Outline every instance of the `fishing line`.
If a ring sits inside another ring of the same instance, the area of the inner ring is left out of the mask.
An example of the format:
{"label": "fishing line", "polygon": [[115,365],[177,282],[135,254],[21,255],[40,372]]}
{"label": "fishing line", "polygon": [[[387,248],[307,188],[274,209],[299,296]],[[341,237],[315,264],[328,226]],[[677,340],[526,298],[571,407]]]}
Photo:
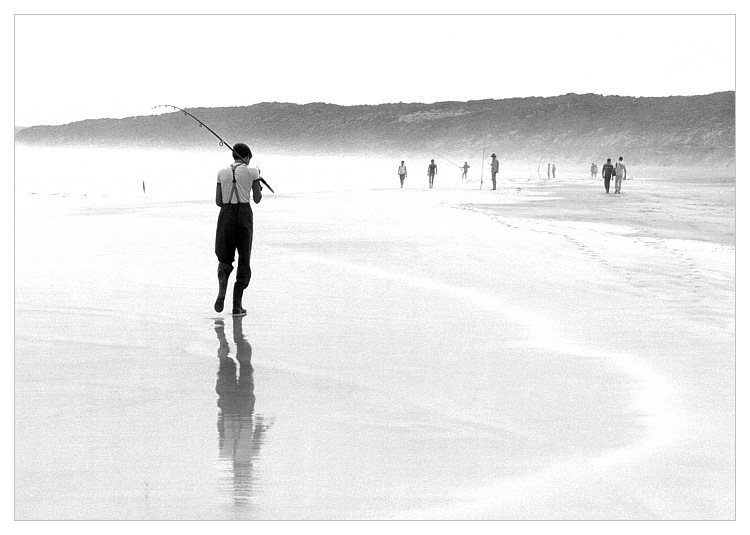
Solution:
{"label": "fishing line", "polygon": [[442,154],[436,153],[438,156],[439,157],[448,162],[454,165],[459,168],[463,168],[462,167],[441,155]]}

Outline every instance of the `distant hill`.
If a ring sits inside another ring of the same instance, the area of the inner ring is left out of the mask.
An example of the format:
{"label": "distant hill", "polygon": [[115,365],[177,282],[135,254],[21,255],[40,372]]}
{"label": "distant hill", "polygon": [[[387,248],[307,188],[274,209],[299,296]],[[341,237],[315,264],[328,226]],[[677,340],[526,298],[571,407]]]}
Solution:
{"label": "distant hill", "polygon": [[[624,155],[630,164],[671,165],[733,166],[735,158],[735,92],[723,92],[708,95],[653,98],[570,94],[548,98],[535,97],[462,102],[416,103],[347,106],[319,103],[301,105],[286,103],[262,103],[246,107],[194,108],[189,110],[229,142],[244,141],[267,153],[331,154],[336,153],[381,155],[395,158],[411,154],[478,155],[486,141],[487,152],[496,152],[501,160],[570,162],[583,165],[601,157]],[[16,132],[16,143],[38,145],[64,145],[205,148],[217,141],[191,119],[176,112],[162,115],[80,121],[60,126],[32,126]]]}

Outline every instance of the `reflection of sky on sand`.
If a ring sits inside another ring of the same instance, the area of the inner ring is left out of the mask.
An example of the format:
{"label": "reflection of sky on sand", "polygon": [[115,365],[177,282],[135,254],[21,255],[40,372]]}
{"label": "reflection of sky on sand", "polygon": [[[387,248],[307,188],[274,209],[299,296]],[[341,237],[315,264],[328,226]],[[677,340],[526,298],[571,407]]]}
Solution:
{"label": "reflection of sky on sand", "polygon": [[217,401],[219,412],[217,425],[219,434],[219,457],[222,466],[221,471],[224,476],[223,490],[232,494],[235,505],[246,506],[252,503],[253,493],[258,475],[254,473],[253,465],[260,457],[260,447],[265,441],[265,433],[272,423],[267,423],[263,416],[254,413],[255,405],[252,360],[252,348],[242,332],[242,317],[232,318],[233,341],[236,346],[235,360],[230,357],[230,346],[225,335],[223,318],[215,321],[215,328],[219,343],[218,355],[219,361],[219,369],[217,373],[216,390],[219,397]]}
{"label": "reflection of sky on sand", "polygon": [[725,516],[731,507],[733,286],[733,187],[683,186],[679,203],[670,203],[666,182],[628,183],[620,199],[605,198],[598,182],[590,188],[569,179],[545,186],[528,179],[500,182],[497,197],[474,189],[398,190],[395,175],[389,190],[268,195],[258,207],[248,316],[240,320],[214,318],[215,264],[212,245],[216,213],[209,192],[201,202],[147,198],[79,200],[17,191],[16,354],[16,513],[18,518],[508,518],[541,516],[657,518]]}

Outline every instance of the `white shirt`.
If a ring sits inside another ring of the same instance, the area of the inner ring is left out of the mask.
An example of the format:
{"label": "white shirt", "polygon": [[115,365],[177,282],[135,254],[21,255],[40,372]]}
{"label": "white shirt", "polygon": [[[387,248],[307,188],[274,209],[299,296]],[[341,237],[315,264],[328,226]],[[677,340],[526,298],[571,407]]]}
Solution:
{"label": "white shirt", "polygon": [[617,161],[615,167],[615,172],[616,176],[620,176],[620,177],[624,176],[626,172],[626,168],[623,162],[619,161]]}
{"label": "white shirt", "polygon": [[[217,183],[221,184],[222,190],[222,200],[224,204],[228,203],[235,204],[238,202],[238,197],[240,203],[249,203],[252,198],[252,185],[253,181],[259,178],[259,170],[255,167],[250,167],[240,162],[234,162],[232,165],[219,171],[217,177]],[[237,194],[231,194],[233,185],[233,176],[232,169],[234,169],[234,175],[236,179],[237,190]]]}

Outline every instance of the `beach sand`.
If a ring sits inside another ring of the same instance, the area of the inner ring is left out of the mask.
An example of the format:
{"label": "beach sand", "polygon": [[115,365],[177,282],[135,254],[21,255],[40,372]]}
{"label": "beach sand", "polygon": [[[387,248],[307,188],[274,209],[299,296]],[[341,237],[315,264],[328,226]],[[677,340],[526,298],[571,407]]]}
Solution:
{"label": "beach sand", "polygon": [[621,195],[606,195],[599,181],[501,179],[497,191],[478,190],[476,182],[454,187],[362,190],[290,194],[267,195],[255,209],[252,280],[244,301],[249,314],[240,320],[212,309],[217,284],[213,242],[217,210],[210,198],[204,201],[116,200],[16,192],[15,475],[16,519],[733,519],[735,515],[735,193],[734,182],[643,180],[624,181]]}

